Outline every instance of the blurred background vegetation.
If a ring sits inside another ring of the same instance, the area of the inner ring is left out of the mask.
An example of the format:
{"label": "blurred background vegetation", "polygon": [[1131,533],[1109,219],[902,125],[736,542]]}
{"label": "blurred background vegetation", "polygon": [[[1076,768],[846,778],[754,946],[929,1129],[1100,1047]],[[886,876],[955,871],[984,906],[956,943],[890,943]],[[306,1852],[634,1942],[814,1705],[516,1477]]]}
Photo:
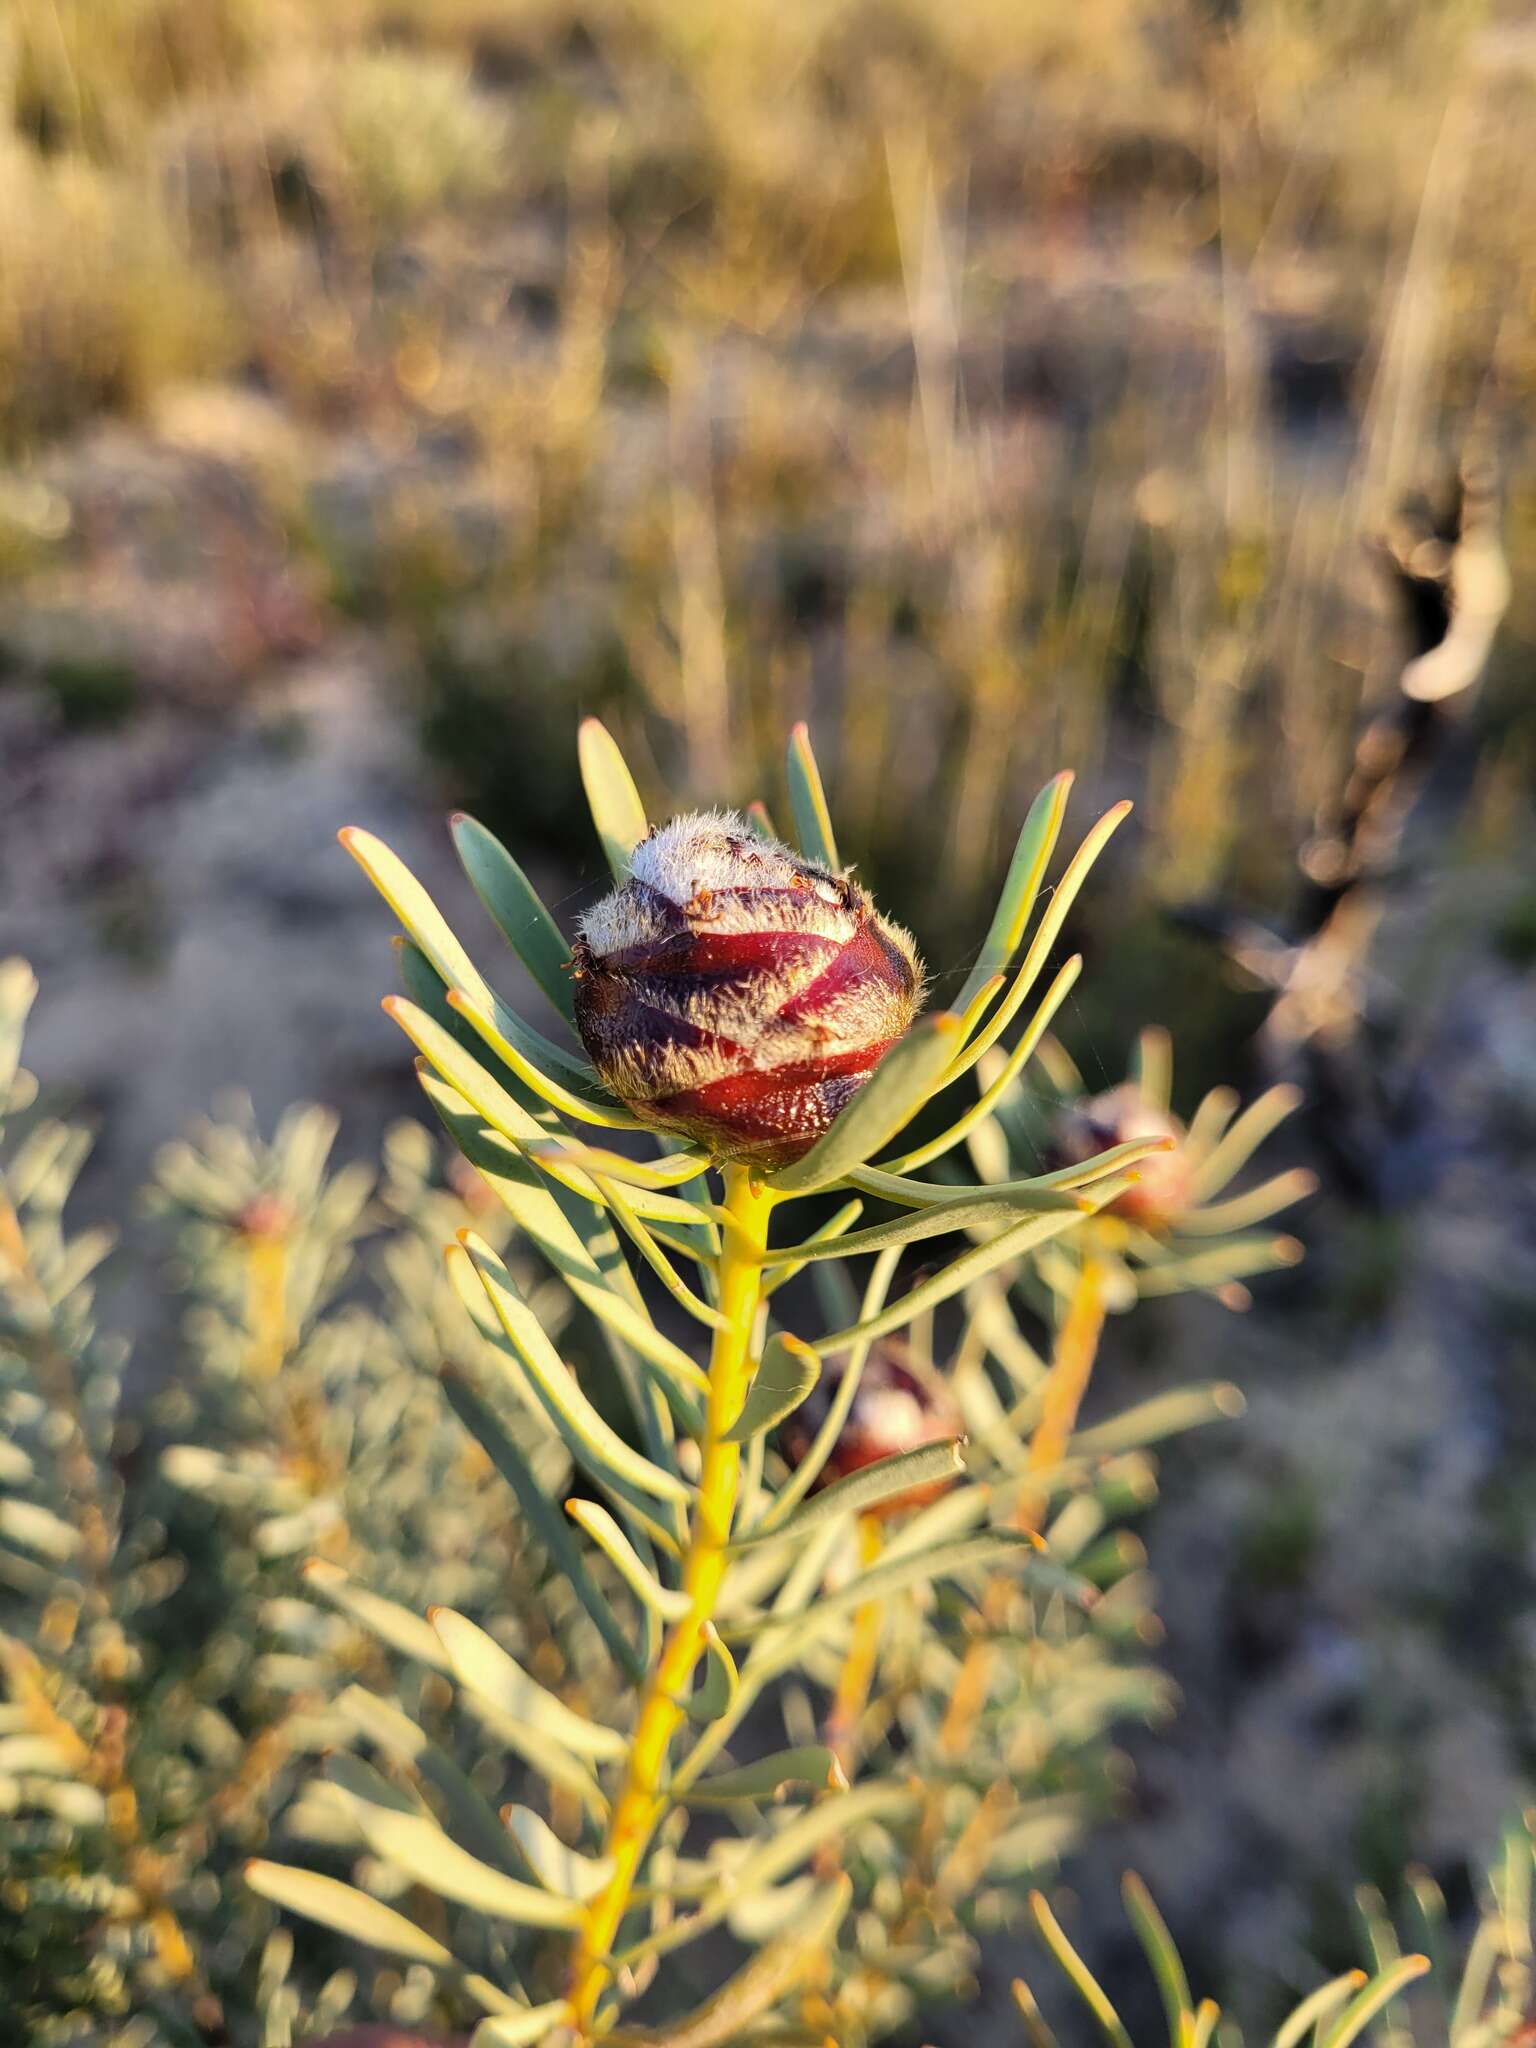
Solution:
{"label": "blurred background vegetation", "polygon": [[[1265,1065],[1309,1087],[1290,1158],[1324,1170],[1304,1267],[1234,1326],[1209,1303],[1139,1320],[1114,1369],[1155,1384],[1199,1349],[1257,1396],[1241,1442],[1190,1452],[1150,1537],[1184,1718],[1146,1755],[1123,1822],[1073,1873],[1104,1943],[1120,1938],[1112,1879],[1133,1856],[1213,1987],[1308,1949],[1348,1961],[1347,1888],[1426,1860],[1455,1905],[1536,1763],[1532,1392],[1536,706],[1533,660],[1536,33],[1525,9],[1452,0],[1081,0],[1075,7],[910,0],[10,0],[0,29],[0,952],[25,952],[43,980],[29,1056],[51,1093],[104,1126],[79,1196],[87,1217],[124,1210],[156,1147],[229,1081],[249,1088],[266,1127],[300,1095],[337,1105],[345,1154],[375,1156],[410,1078],[371,997],[390,977],[385,936],[329,836],[344,821],[380,829],[474,926],[447,870],[441,812],[462,804],[509,840],[565,915],[600,880],[574,773],[577,717],[601,713],[640,769],[653,808],[769,796],[789,723],[812,722],[846,850],[921,940],[943,997],[1032,793],[1059,766],[1138,807],[1068,936],[1089,958],[1063,1030],[1090,1086],[1116,1078],[1143,1023],[1174,1029],[1180,1107]],[[1476,464],[1513,591],[1492,649],[1436,721],[1324,998],[1275,1030],[1275,998],[1315,930],[1359,737],[1401,707],[1402,669],[1459,538],[1443,504]],[[152,1381],[174,1354],[172,1313],[142,1258],[106,1276]]]}

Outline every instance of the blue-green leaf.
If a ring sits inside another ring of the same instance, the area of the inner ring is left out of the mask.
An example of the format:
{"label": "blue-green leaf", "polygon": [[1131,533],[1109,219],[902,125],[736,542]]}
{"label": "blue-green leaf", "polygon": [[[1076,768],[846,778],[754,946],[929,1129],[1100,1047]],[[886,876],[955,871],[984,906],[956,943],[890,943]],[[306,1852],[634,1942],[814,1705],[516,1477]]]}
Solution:
{"label": "blue-green leaf", "polygon": [[569,1024],[575,1022],[570,968],[571,948],[518,863],[496,837],[474,819],[460,812],[453,818],[451,827],[458,854],[473,887],[534,981]]}
{"label": "blue-green leaf", "polygon": [[762,1542],[802,1536],[810,1529],[840,1515],[862,1513],[888,1499],[955,1478],[965,1470],[964,1438],[956,1438],[925,1445],[878,1460],[844,1476],[814,1496],[795,1513],[773,1529],[740,1538],[733,1548],[743,1549]]}
{"label": "blue-green leaf", "polygon": [[743,1802],[779,1802],[789,1786],[803,1786],[814,1792],[848,1790],[848,1780],[834,1750],[818,1743],[779,1751],[751,1763],[695,1780],[683,1795],[690,1806]]}
{"label": "blue-green leaf", "polygon": [[727,1442],[743,1443],[775,1426],[802,1403],[816,1383],[821,1371],[820,1359],[813,1349],[788,1333],[775,1333],[767,1342],[738,1419],[724,1435]]}
{"label": "blue-green leaf", "polygon": [[612,1655],[633,1681],[644,1677],[642,1665],[605,1596],[592,1579],[565,1517],[544,1493],[527,1458],[482,1397],[457,1374],[444,1371],[440,1380],[450,1405],[510,1485],[537,1541],[543,1546],[597,1628]]}

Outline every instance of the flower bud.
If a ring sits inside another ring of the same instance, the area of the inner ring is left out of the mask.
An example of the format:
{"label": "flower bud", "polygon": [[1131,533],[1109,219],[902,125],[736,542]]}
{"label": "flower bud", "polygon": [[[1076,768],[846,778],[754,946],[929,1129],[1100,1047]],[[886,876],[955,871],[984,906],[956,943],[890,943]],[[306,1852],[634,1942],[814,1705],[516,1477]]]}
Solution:
{"label": "flower bud", "polygon": [[735,814],[685,816],[651,832],[633,851],[630,877],[586,914],[575,950],[575,1019],[588,1052],[611,1093],[647,1122],[689,1134],[719,1159],[777,1168],[799,1158],[825,1130],[911,1022],[921,998],[922,972],[909,935],[877,915],[866,890],[773,841],[760,838]]}
{"label": "flower bud", "polygon": [[1050,1149],[1055,1166],[1077,1165],[1116,1145],[1152,1138],[1174,1139],[1173,1149],[1149,1155],[1135,1164],[1138,1181],[1111,1204],[1108,1212],[1156,1233],[1174,1228],[1192,1200],[1192,1166],[1182,1144],[1184,1129],[1177,1119],[1148,1101],[1134,1082],[1127,1081],[1099,1095],[1064,1105],[1055,1118]]}
{"label": "flower bud", "polygon": [[[935,1372],[918,1373],[904,1344],[890,1338],[876,1345],[866,1363],[841,1432],[817,1481],[823,1486],[885,1458],[964,1435],[964,1423],[957,1403],[943,1379]],[[780,1441],[792,1465],[804,1459],[835,1398],[845,1367],[833,1366],[825,1370],[809,1397],[784,1425]],[[951,1482],[945,1479],[915,1487],[881,1502],[872,1512],[882,1517],[913,1510],[940,1496]]]}

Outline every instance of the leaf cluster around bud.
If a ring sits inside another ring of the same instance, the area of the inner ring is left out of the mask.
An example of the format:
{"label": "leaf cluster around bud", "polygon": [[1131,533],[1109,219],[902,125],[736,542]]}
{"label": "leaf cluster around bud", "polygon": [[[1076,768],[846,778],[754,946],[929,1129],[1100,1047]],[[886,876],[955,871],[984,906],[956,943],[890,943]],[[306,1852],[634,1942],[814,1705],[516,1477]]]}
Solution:
{"label": "leaf cluster around bud", "polygon": [[[160,1401],[159,1517],[141,1533],[112,1454],[116,1350],[93,1329],[87,1274],[106,1246],[59,1223],[81,1141],[46,1124],[22,1134],[2,1190],[0,1562],[15,1593],[0,1715],[0,1792],[26,1819],[0,1852],[0,1879],[25,1890],[33,1961],[66,1914],[88,1929],[83,1966],[56,1941],[43,1965],[55,2002],[152,2011],[178,2040],[223,2024],[240,2045],[335,2027],[355,2000],[436,2038],[479,2017],[475,2048],[887,2039],[934,2000],[970,1996],[980,1936],[1023,1924],[1027,1892],[1119,1792],[1114,1725],[1168,1712],[1143,1551],[1122,1524],[1151,1500],[1157,1439],[1240,1409],[1232,1387],[1193,1387],[1083,1422],[1103,1311],[1178,1285],[1219,1293],[1284,1255],[1246,1229],[1303,1190],[1294,1174],[1235,1197],[1222,1189],[1288,1102],[1210,1097],[1185,1131],[1169,1118],[1167,1046],[1145,1035],[1134,1098],[1088,1101],[1050,1030],[1082,963],[1050,964],[1065,918],[1125,806],[1095,824],[1046,893],[1068,793],[1058,777],[1026,818],[995,916],[951,1011],[917,1021],[812,1143],[751,1167],[659,1130],[607,1089],[578,1042],[569,944],[509,853],[468,818],[453,827],[469,878],[570,1037],[548,1038],[504,1004],[415,879],[368,834],[343,835],[402,923],[405,994],[387,1005],[418,1048],[422,1088],[456,1148],[447,1187],[417,1126],[391,1133],[382,1177],[325,1167],[334,1127],[321,1111],[294,1112],[267,1146],[246,1126],[213,1126],[162,1158],[155,1205],[177,1227],[197,1381]],[[602,728],[586,728],[582,769],[617,888],[650,829],[632,780]],[[153,1676],[167,1639],[144,1621],[179,1547],[201,1558],[199,1654],[170,1689]],[[1342,2048],[1405,1978],[1376,1921],[1371,1984],[1325,1983],[1297,2011]],[[789,796],[804,859],[832,879],[842,873],[809,743],[793,737]],[[1210,2038],[1149,1901],[1131,1893],[1178,2048]],[[678,1992],[674,1957],[723,1930],[748,1956],[701,2005]],[[0,1088],[24,1121],[29,1084],[16,1063],[31,979],[0,972]],[[1125,2030],[1041,1901],[1034,1921],[1112,2039]],[[1507,1858],[1495,1930],[1516,1927],[1525,1847]],[[1495,2017],[1473,1953],[1466,2042]],[[1040,1123],[1066,1111],[1099,1135],[1068,1147]],[[1173,1145],[1156,1213],[1128,1202]],[[373,1244],[377,1306],[359,1297],[358,1247]],[[264,1900],[319,1925],[268,1933]],[[76,1534],[83,1504],[98,1516],[88,1557]],[[1022,1988],[1027,2039],[1049,2038]]]}
{"label": "leaf cluster around bud", "polygon": [[[486,2003],[479,2046],[608,2036],[677,1950],[723,1924],[760,1953],[682,2028],[702,2042],[725,2011],[742,2039],[786,2001],[842,2041],[880,2038],[921,1999],[964,1983],[976,1930],[1009,1914],[1017,1873],[1045,1868],[1107,1792],[1101,1739],[1116,1716],[1164,1706],[1162,1684],[1121,1654],[1148,1626],[1145,1584],[1112,1524],[1150,1492],[1142,1442],[1234,1408],[1229,1389],[1197,1389],[1094,1433],[1041,1432],[1053,1369],[1022,1332],[1013,1298],[1041,1259],[1111,1213],[1167,1139],[1137,1136],[1048,1170],[964,1179],[953,1156],[993,1130],[1081,967],[1046,970],[1073,901],[1128,805],[1101,818],[1046,893],[1071,778],[1049,784],[1026,817],[996,912],[952,1009],[918,1018],[808,1142],[745,1148],[701,1120],[696,1143],[636,1080],[646,1048],[621,1061],[581,1013],[585,978],[680,959],[691,976],[724,962],[736,1018],[755,999],[743,949],[705,945],[713,892],[744,873],[819,892],[812,916],[733,898],[726,925],[773,934],[823,921],[835,947],[878,916],[844,875],[806,735],[793,736],[787,770],[800,855],[767,840],[756,864],[733,823],[654,833],[629,772],[601,726],[582,732],[582,774],[616,891],[573,946],[509,852],[471,819],[453,831],[470,883],[572,1039],[549,1038],[505,1004],[416,879],[371,834],[341,836],[401,922],[404,993],[385,1005],[417,1049],[422,1087],[457,1146],[599,1339],[628,1416],[600,1405],[497,1248],[470,1230],[450,1245],[447,1271],[481,1344],[448,1398],[501,1474],[635,1704],[630,1717],[584,1719],[456,1612],[433,1611],[430,1644],[396,1621],[392,1640],[438,1668],[544,1783],[560,1840],[514,1830],[510,1843],[427,1801],[403,1813],[384,1782],[348,1779],[347,1809],[376,1855],[431,1891],[525,1928],[531,1948],[523,1971],[465,1983]],[[367,1895],[291,1867],[261,1862],[249,1874],[258,1891],[362,1940],[423,1958],[425,1937]],[[510,1411],[571,1461],[577,1492],[560,1510],[498,1417]],[[942,1709],[969,1643],[999,1646],[964,1723]],[[690,1816],[734,1807],[749,1824],[733,1853],[693,1848]],[[1033,1763],[998,1773],[998,1730],[1031,1711],[1042,1728]],[[744,1766],[737,1746],[777,1699],[789,1747]],[[953,1372],[941,1382],[931,1359],[935,1311],[960,1320]],[[795,1672],[823,1684],[848,1713],[822,1729]],[[931,1864],[914,1947],[911,1847],[921,1837]],[[318,1573],[314,1587],[362,1611],[363,1589]],[[853,1895],[862,1901],[853,1949],[831,1939]],[[932,1106],[977,1078],[934,1135]],[[717,983],[689,1014],[719,1028]],[[894,1289],[909,1246],[926,1262],[902,1293]],[[904,1379],[892,1394],[892,1344],[905,1333]],[[914,1388],[942,1388],[943,1428]]]}

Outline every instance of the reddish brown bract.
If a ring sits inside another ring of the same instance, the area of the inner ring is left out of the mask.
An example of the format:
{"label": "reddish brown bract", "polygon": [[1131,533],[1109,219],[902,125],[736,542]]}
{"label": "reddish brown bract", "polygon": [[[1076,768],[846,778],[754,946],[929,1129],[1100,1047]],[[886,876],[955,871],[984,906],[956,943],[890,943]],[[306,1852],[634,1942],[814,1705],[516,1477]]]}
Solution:
{"label": "reddish brown bract", "polygon": [[908,934],[878,916],[864,889],[763,838],[732,814],[683,817],[653,832],[634,850],[631,878],[587,913],[575,951],[577,1025],[598,1072],[615,1096],[650,1123],[690,1134],[717,1158],[776,1168],[803,1155],[911,1023],[921,997],[921,970]]}
{"label": "reddish brown bract", "polygon": [[1167,1112],[1148,1102],[1134,1082],[1127,1081],[1097,1096],[1064,1105],[1056,1116],[1051,1151],[1055,1165],[1075,1165],[1122,1143],[1151,1138],[1173,1139],[1172,1149],[1143,1158],[1134,1168],[1140,1180],[1111,1203],[1109,1212],[1157,1233],[1174,1227],[1190,1203],[1192,1167],[1182,1144],[1184,1127]]}
{"label": "reddish brown bract", "polygon": [[[889,1457],[963,1436],[963,1417],[946,1384],[934,1371],[918,1371],[905,1344],[889,1338],[876,1346],[863,1369],[846,1420],[817,1483],[823,1486]],[[826,1370],[806,1401],[786,1423],[781,1434],[783,1449],[793,1466],[802,1461],[835,1399],[844,1368],[835,1366]],[[880,1503],[872,1512],[882,1518],[911,1511],[939,1497],[952,1482],[944,1479],[911,1488]]]}

